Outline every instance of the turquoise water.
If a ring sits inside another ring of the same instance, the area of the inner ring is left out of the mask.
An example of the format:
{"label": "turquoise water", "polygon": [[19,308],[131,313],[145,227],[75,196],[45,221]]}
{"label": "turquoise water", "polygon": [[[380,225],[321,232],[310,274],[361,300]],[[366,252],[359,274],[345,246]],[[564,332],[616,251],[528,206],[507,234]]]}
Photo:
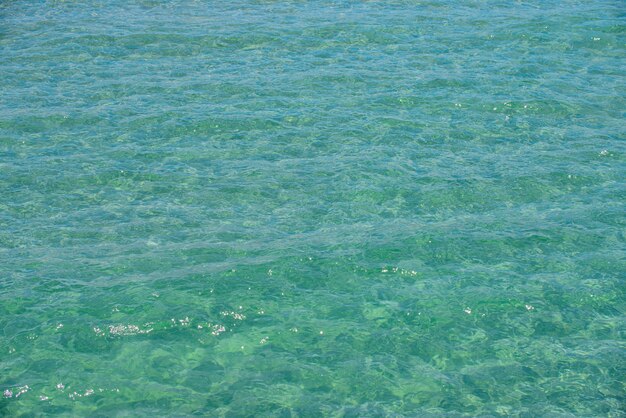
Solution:
{"label": "turquoise water", "polygon": [[0,1],[0,391],[0,415],[7,416],[475,416],[625,416],[626,168],[626,9],[622,1],[138,1],[16,1]]}

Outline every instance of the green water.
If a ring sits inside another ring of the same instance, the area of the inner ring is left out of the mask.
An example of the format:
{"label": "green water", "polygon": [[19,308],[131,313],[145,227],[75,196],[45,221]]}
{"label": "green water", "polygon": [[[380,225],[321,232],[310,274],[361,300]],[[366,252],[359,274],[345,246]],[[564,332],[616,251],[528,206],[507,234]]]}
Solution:
{"label": "green water", "polygon": [[0,387],[0,416],[271,416],[290,417],[346,416],[625,416],[626,242],[626,8],[623,1],[249,1],[5,1],[0,1]]}

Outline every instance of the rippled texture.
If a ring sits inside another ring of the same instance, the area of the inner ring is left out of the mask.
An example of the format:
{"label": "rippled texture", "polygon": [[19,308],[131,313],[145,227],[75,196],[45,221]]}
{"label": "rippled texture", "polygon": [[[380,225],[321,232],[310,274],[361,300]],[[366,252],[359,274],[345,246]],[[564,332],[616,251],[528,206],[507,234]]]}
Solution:
{"label": "rippled texture", "polygon": [[84,416],[441,416],[623,416],[625,361],[626,194],[625,75],[626,16],[623,1],[172,1],[16,1],[0,2],[0,390],[0,415],[40,414]]}

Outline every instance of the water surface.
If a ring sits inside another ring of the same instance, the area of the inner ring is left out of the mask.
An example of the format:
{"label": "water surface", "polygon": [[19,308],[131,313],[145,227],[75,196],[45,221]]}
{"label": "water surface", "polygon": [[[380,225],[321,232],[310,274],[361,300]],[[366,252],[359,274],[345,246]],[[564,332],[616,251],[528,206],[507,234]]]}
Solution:
{"label": "water surface", "polygon": [[130,416],[624,416],[626,273],[625,10],[623,1],[215,1],[16,1],[0,1],[0,391],[0,416]]}

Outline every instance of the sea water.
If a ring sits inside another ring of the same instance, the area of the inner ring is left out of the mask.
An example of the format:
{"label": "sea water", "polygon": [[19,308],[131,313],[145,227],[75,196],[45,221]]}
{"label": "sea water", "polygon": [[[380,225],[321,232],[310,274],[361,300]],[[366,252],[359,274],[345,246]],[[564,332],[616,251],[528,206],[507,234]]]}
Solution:
{"label": "sea water", "polygon": [[11,416],[467,416],[623,416],[625,398],[626,159],[625,124],[626,13],[623,1],[344,0],[326,1],[7,0],[0,2],[0,391],[0,415]]}

